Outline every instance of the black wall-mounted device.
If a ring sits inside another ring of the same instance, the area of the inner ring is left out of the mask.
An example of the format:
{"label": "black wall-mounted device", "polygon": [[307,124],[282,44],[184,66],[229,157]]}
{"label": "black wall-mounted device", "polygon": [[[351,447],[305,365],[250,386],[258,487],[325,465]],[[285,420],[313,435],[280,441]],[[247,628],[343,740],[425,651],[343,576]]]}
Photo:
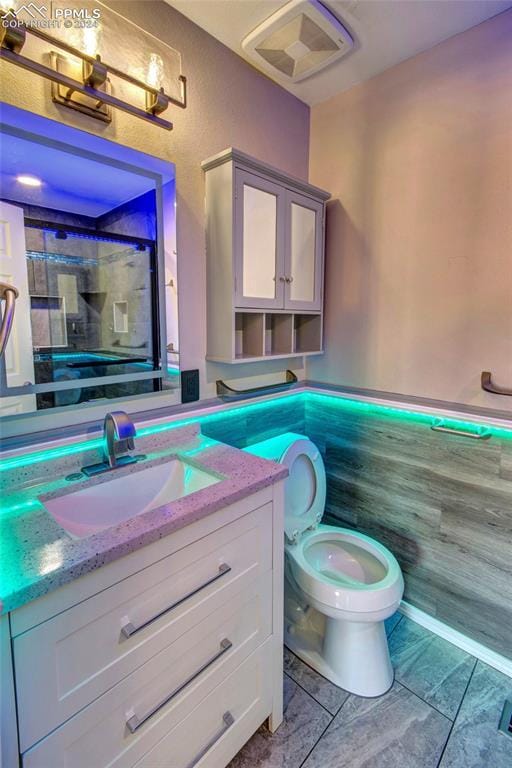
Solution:
{"label": "black wall-mounted device", "polygon": [[199,400],[199,369],[194,369],[196,370],[181,371],[181,403],[187,403]]}

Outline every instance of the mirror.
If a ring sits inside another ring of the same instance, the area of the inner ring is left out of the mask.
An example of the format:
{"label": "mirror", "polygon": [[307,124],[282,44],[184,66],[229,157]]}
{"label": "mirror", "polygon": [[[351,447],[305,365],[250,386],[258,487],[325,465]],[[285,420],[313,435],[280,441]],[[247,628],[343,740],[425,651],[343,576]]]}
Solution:
{"label": "mirror", "polygon": [[289,288],[290,298],[293,301],[313,302],[315,298],[315,277],[317,222],[317,215],[315,211],[292,201],[291,206],[291,235],[290,244],[291,274],[295,277]]}
{"label": "mirror", "polygon": [[[179,381],[178,311],[175,236],[175,165],[3,104],[0,158],[0,282],[17,290],[12,327],[0,362],[1,422],[28,414],[85,409],[102,404],[114,409],[116,400],[123,399],[123,408],[134,399],[131,410],[160,406],[176,399]],[[7,300],[0,303],[4,324],[9,324]]]}
{"label": "mirror", "polygon": [[278,285],[276,281],[277,274],[277,260],[278,256],[276,247],[277,215],[277,196],[250,184],[243,184],[243,296],[270,299],[275,299]]}

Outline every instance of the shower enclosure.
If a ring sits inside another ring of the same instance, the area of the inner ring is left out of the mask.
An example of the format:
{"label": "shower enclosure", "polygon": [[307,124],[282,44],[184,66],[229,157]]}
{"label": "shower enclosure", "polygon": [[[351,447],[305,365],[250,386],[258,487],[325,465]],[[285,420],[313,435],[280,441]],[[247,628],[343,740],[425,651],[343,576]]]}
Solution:
{"label": "shower enclosure", "polygon": [[158,370],[160,357],[156,249],[154,241],[83,228],[59,225],[33,219],[25,219],[25,236],[35,384],[88,379],[98,379],[89,386],[59,391],[38,393],[36,397],[37,409],[73,404],[106,398],[122,397],[162,390],[161,378],[107,383],[107,379],[120,374]]}

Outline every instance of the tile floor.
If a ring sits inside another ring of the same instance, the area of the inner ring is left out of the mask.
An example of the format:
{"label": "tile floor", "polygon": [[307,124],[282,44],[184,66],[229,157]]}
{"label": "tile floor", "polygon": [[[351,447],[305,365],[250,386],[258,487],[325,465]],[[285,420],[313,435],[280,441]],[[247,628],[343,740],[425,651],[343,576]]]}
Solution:
{"label": "tile floor", "polygon": [[512,680],[406,618],[397,614],[386,622],[391,654],[396,673],[394,686],[386,695],[377,699],[366,699],[349,694],[326,680],[286,649],[284,657],[284,722],[273,736],[263,725],[231,763],[232,768],[512,768],[512,738],[497,731],[504,700],[512,695]]}

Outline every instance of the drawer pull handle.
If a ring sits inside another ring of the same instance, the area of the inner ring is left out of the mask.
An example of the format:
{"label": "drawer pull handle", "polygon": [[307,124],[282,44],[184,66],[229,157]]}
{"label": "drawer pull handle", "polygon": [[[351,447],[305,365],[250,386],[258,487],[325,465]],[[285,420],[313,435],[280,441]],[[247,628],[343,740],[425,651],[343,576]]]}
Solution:
{"label": "drawer pull handle", "polygon": [[199,762],[222,737],[226,732],[235,722],[233,715],[228,711],[223,714],[223,725],[210,741],[202,749],[194,758],[192,761],[187,764],[186,768],[194,768]]}
{"label": "drawer pull handle", "polygon": [[470,439],[485,440],[490,439],[492,435],[490,431],[486,428],[479,428],[479,431],[473,433],[473,432],[452,428],[444,426],[442,419],[436,419],[431,426],[431,430],[458,436],[470,438]]}
{"label": "drawer pull handle", "polygon": [[129,621],[121,627],[121,633],[125,638],[129,638],[136,633],[144,629],[165,614],[172,610],[210,585],[231,571],[231,567],[223,562],[219,567],[218,572],[212,577],[190,592],[185,595],[169,606],[138,626]]}
{"label": "drawer pull handle", "polygon": [[227,652],[232,647],[232,643],[229,639],[225,638],[220,642],[220,649],[211,657],[205,662],[192,674],[178,686],[160,702],[139,718],[136,714],[132,715],[126,722],[126,724],[132,734],[136,732],[142,725],[187,687],[192,682],[208,668]]}

